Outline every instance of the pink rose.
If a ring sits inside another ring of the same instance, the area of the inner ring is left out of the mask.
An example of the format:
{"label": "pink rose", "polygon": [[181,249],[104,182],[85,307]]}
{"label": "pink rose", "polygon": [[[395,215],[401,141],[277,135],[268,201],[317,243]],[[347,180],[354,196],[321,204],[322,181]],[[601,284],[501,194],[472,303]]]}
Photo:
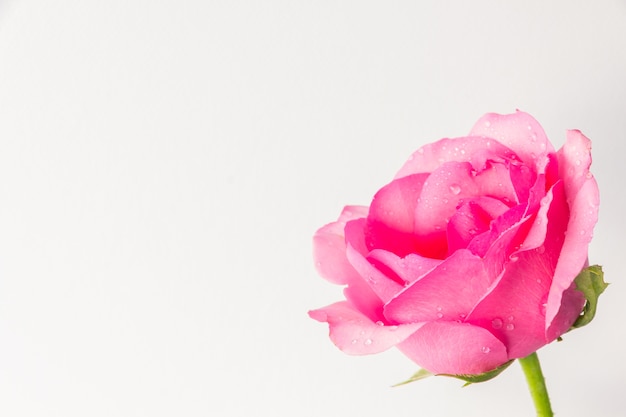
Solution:
{"label": "pink rose", "polygon": [[337,221],[320,228],[314,236],[314,255],[319,273],[333,283],[346,286],[344,293],[346,299],[309,313],[312,318],[329,324],[331,340],[344,352],[355,355],[378,353],[395,345],[413,361],[434,374],[482,374],[513,359],[527,356],[566,332],[579,316],[585,303],[585,296],[575,288],[574,279],[587,264],[588,246],[598,214],[599,194],[596,182],[589,170],[591,162],[590,141],[578,130],[568,130],[565,145],[556,152],[538,122],[528,114],[519,111],[509,115],[487,114],[478,121],[467,137],[444,139],[421,148],[411,156],[392,181],[377,192],[370,207],[347,206]]}

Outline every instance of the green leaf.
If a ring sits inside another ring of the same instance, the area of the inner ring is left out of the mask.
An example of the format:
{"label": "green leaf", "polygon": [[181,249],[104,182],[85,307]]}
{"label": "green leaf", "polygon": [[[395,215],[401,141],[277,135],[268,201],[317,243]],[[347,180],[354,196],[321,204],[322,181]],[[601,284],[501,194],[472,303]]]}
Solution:
{"label": "green leaf", "polygon": [[405,381],[393,385],[393,387],[395,387],[403,385],[423,379],[433,375],[431,373],[424,369],[420,369],[420,370],[413,374],[410,378]]}
{"label": "green leaf", "polygon": [[581,314],[572,326],[572,329],[582,327],[591,322],[595,315],[598,301],[598,297],[602,294],[609,284],[604,281],[602,267],[597,265],[593,265],[585,269],[576,277],[575,282],[577,289],[583,293],[587,301]]}
{"label": "green leaf", "polygon": [[494,378],[497,376],[510,366],[513,360],[511,360],[490,371],[486,372],[482,374],[474,375],[459,375],[439,374],[437,375],[453,377],[467,382],[463,386],[466,386],[475,383],[485,382]]}

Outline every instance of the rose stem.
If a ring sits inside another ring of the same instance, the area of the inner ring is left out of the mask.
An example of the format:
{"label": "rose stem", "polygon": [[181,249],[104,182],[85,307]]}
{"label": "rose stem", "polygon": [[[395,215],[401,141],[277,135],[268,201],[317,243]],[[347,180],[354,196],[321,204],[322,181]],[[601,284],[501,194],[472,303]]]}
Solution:
{"label": "rose stem", "polygon": [[553,413],[544,379],[538,357],[536,352],[524,358],[518,359],[525,375],[529,388],[537,413],[537,417],[553,417]]}

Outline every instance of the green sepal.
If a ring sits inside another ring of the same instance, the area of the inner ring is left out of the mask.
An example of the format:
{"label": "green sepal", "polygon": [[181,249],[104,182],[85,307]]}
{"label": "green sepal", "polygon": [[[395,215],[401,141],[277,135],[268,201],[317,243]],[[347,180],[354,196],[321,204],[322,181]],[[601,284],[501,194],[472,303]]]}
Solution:
{"label": "green sepal", "polygon": [[462,375],[439,374],[437,375],[452,377],[465,381],[464,387],[476,383],[484,382],[494,378],[497,376],[510,366],[513,360],[511,360],[490,371],[481,374],[475,375]]}
{"label": "green sepal", "polygon": [[581,314],[572,326],[572,329],[582,327],[591,322],[595,315],[599,296],[602,294],[609,284],[604,281],[602,267],[597,265],[594,265],[582,270],[579,275],[575,279],[576,288],[584,294],[586,301],[585,305]]}
{"label": "green sepal", "polygon": [[423,379],[424,379],[433,375],[433,374],[428,371],[424,369],[420,369],[420,370],[413,374],[410,378],[405,381],[396,384],[391,387],[394,387],[400,386]]}

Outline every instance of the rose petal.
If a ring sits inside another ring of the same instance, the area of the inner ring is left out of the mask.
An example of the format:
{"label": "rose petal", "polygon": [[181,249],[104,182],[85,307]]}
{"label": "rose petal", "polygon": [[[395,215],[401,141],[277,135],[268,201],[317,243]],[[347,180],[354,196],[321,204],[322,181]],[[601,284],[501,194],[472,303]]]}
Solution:
{"label": "rose petal", "polygon": [[401,323],[440,320],[456,320],[463,319],[483,296],[491,284],[491,280],[486,273],[482,259],[465,249],[457,251],[425,276],[414,282],[387,303],[384,307],[384,314],[386,318],[393,322]]}
{"label": "rose petal", "polygon": [[346,258],[346,248],[344,230],[347,219],[365,217],[367,213],[367,207],[353,206],[346,206],[343,211],[338,221],[325,225],[317,231],[313,238],[313,255],[316,267],[320,275],[326,279],[336,284],[342,285],[347,284],[358,276]]}
{"label": "rose petal", "polygon": [[386,267],[395,275],[404,281],[405,285],[411,283],[422,277],[442,262],[442,260],[424,257],[417,254],[410,254],[403,258],[385,250],[376,249],[371,252],[368,258],[371,262],[375,262]]}
{"label": "rose petal", "polygon": [[456,211],[450,219],[447,228],[448,255],[457,250],[462,248],[466,248],[471,241],[475,236],[484,232],[488,231],[492,220],[496,218],[508,210],[508,206],[499,200],[488,197],[479,197],[460,204]]}
{"label": "rose petal", "polygon": [[368,253],[365,247],[363,231],[366,224],[366,219],[359,219],[347,223],[345,229],[347,246],[346,251],[346,256],[350,264],[358,274],[358,275],[384,303],[397,294],[403,287],[391,277],[387,275],[375,267],[366,259]]}
{"label": "rose petal", "polygon": [[477,173],[472,168],[470,164],[466,163],[448,162],[435,170],[424,184],[415,212],[415,233],[421,236],[439,236],[445,243],[445,232],[448,220],[454,215],[460,201],[465,201],[477,196],[489,196],[505,202],[514,201],[516,197],[507,168],[502,164],[497,163],[491,164],[489,168]]}
{"label": "rose petal", "polygon": [[592,176],[584,182],[571,206],[567,232],[555,271],[552,285],[548,298],[546,322],[548,333],[553,334],[556,330],[550,333],[549,329],[563,303],[563,292],[570,288],[573,281],[587,263],[588,247],[593,232],[593,228],[597,221],[599,198],[598,186],[595,180]]}
{"label": "rose petal", "polygon": [[418,241],[414,235],[414,228],[415,208],[424,183],[429,175],[423,174],[416,174],[393,181],[381,189],[375,196],[370,207],[368,218],[366,237],[366,244],[369,249],[382,248],[401,256],[420,251],[420,245],[423,246],[427,243]]}
{"label": "rose petal", "polygon": [[523,162],[530,164],[537,156],[553,152],[554,150],[543,129],[537,121],[531,116],[525,112],[517,111],[512,114],[503,115],[492,113],[487,114],[480,118],[470,132],[470,136],[483,136],[495,139],[516,153]]}
{"label": "rose petal", "polygon": [[381,322],[377,324],[352,307],[350,303],[344,301],[336,303],[320,309],[309,311],[309,317],[321,322],[328,322],[330,331],[330,338],[338,348],[348,354],[359,355],[379,353],[403,341],[423,325],[422,323],[395,325],[387,325]]}
{"label": "rose petal", "polygon": [[438,321],[429,323],[420,328],[398,346],[401,351],[420,366],[432,373],[458,375],[465,374],[475,375],[490,371],[505,363],[508,359],[505,346],[487,330],[466,323],[448,322]]}
{"label": "rose petal", "polygon": [[410,175],[420,173],[428,173],[432,172],[446,162],[468,162],[477,171],[482,170],[488,160],[495,161],[501,161],[505,159],[518,159],[512,150],[491,138],[477,136],[475,137],[463,137],[451,139],[446,138],[430,144],[425,145],[412,154],[409,159],[395,176],[396,179]]}
{"label": "rose petal", "polygon": [[525,357],[547,343],[545,335],[545,302],[551,278],[551,268],[549,260],[534,250],[521,252],[515,255],[517,260],[507,264],[502,276],[492,290],[476,307],[467,318],[468,322],[487,329],[507,346],[509,359]]}
{"label": "rose petal", "polygon": [[557,153],[559,164],[559,175],[563,178],[565,193],[570,210],[569,221],[567,227],[567,233],[555,272],[554,278],[548,299],[546,328],[550,334],[557,331],[549,329],[562,304],[561,300],[563,292],[570,288],[572,282],[587,263],[588,247],[598,216],[599,192],[597,184],[589,170],[591,162],[591,142],[579,131],[570,129],[567,133],[566,143]]}

